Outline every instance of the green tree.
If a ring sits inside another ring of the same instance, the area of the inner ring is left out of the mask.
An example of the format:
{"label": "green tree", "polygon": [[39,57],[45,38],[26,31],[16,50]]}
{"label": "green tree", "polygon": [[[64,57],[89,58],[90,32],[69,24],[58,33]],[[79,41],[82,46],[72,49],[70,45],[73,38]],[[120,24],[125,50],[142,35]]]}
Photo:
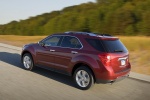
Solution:
{"label": "green tree", "polygon": [[102,33],[108,33],[114,35],[150,35],[150,12],[149,14],[150,9],[149,4],[150,6],[150,0],[96,0],[96,4],[91,2],[82,4],[68,7],[65,8],[60,11],[54,11],[50,13],[44,13],[44,14],[33,17],[31,17],[25,20],[15,21],[13,21],[9,23],[4,25],[0,25],[0,34],[5,34],[26,35],[48,35],[54,33],[69,31],[84,31]]}

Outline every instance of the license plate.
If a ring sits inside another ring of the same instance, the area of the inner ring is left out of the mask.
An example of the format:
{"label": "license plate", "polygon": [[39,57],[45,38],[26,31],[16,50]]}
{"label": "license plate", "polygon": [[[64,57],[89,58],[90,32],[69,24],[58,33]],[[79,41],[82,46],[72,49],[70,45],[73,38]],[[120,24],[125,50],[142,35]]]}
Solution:
{"label": "license plate", "polygon": [[122,66],[126,65],[126,61],[125,60],[121,60],[121,66]]}

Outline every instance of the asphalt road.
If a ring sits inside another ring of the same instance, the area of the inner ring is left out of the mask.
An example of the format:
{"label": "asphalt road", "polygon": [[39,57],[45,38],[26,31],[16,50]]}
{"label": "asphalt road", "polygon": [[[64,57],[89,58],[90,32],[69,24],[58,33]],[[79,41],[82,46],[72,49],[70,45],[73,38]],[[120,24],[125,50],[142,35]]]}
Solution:
{"label": "asphalt road", "polygon": [[150,83],[142,81],[129,78],[113,84],[114,85],[106,84],[98,84],[94,85],[94,87],[89,90],[83,91],[76,88],[75,88],[71,78],[67,76],[52,72],[44,69],[38,68],[36,70],[32,71],[27,71],[22,68],[23,65],[20,62],[20,51],[15,50],[6,48],[4,47],[0,47],[0,100],[150,100]]}

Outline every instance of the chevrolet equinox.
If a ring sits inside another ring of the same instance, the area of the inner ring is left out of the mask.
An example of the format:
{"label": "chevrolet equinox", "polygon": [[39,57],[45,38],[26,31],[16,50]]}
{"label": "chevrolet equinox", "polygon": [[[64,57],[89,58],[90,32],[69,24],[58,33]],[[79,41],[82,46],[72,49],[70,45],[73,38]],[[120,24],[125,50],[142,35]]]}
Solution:
{"label": "chevrolet equinox", "polygon": [[49,36],[42,40],[37,43],[28,44],[24,46],[22,52],[21,56],[23,65],[26,70],[31,70],[36,67],[34,66],[41,67],[47,69],[64,74],[68,75],[72,77],[78,89],[86,90],[90,88],[95,83],[112,83],[119,80],[123,79],[128,76],[130,71],[131,67],[129,60],[129,55],[128,51],[121,41],[116,37],[106,34],[99,34],[84,32],[64,32],[66,33],[54,34]]}

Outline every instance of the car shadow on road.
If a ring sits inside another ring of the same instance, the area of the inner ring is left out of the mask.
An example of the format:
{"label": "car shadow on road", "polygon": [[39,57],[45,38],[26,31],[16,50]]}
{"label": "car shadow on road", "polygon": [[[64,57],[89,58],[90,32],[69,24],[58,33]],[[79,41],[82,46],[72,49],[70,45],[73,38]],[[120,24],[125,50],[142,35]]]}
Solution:
{"label": "car shadow on road", "polygon": [[1,52],[0,53],[0,61],[10,64],[16,67],[23,68],[22,66],[21,59],[20,60],[21,56],[19,54],[15,53]]}
{"label": "car shadow on road", "polygon": [[[38,68],[36,68],[31,72],[37,73],[35,74],[39,74],[46,77],[62,83],[70,86],[74,87],[73,81],[72,78],[66,75],[61,74],[54,72],[52,72],[52,71],[40,68],[36,67]],[[15,53],[1,52],[0,53],[0,61],[7,63],[19,68],[24,69],[23,66],[23,64],[21,62],[21,58],[20,54]]]}

